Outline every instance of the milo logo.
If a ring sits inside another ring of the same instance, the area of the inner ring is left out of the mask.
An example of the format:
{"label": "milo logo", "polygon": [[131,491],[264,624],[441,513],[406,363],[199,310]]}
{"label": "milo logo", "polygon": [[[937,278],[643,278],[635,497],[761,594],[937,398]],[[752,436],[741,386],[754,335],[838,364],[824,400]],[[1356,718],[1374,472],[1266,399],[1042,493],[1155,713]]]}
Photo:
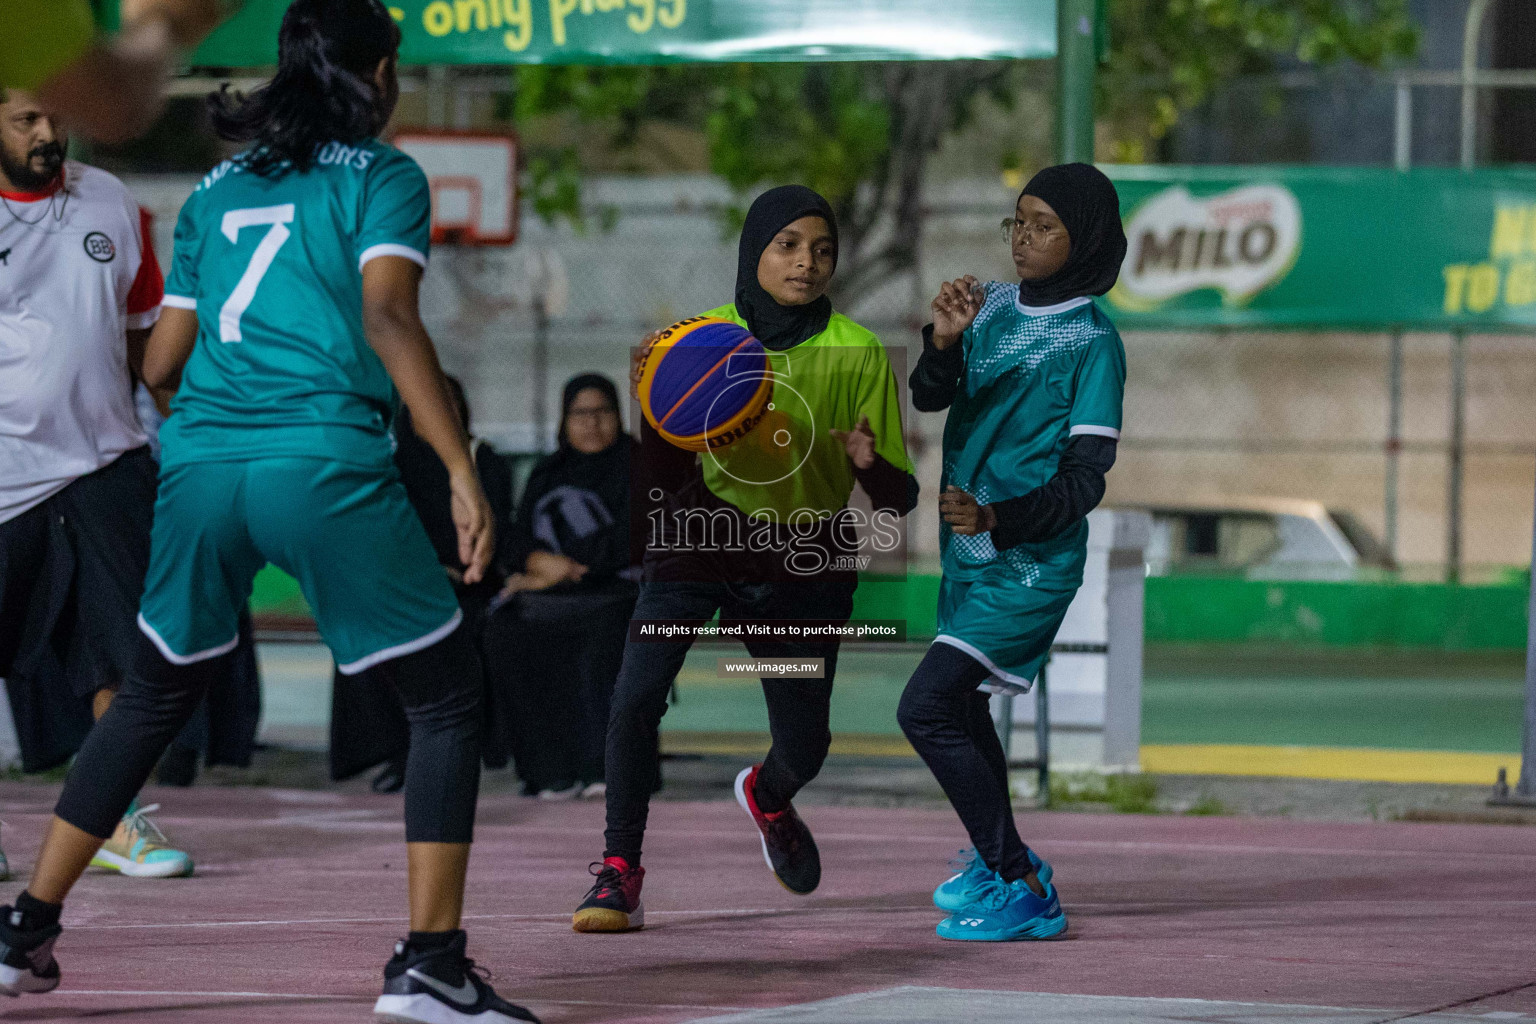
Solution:
{"label": "milo logo", "polygon": [[1169,187],[1141,204],[1126,224],[1128,252],[1118,283],[1109,296],[1117,305],[1130,309],[1148,309],[1177,296],[1208,288],[1218,290],[1228,305],[1240,305],[1283,278],[1295,262],[1301,239],[1301,211],[1295,196],[1281,185],[1254,185],[1203,198],[1193,197],[1184,186]]}

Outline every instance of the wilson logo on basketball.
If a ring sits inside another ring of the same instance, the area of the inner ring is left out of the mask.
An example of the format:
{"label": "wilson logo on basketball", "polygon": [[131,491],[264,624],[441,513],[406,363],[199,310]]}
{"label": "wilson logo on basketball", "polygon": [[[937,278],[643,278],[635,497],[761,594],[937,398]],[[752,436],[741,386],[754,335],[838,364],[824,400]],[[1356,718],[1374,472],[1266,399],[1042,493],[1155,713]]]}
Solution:
{"label": "wilson logo on basketball", "polygon": [[1181,185],[1157,193],[1138,207],[1126,225],[1128,252],[1119,281],[1110,296],[1118,307],[1148,310],[1169,299],[1201,289],[1215,289],[1229,306],[1241,304],[1282,279],[1293,266],[1301,244],[1301,219],[1299,203],[1289,189],[1275,184],[1242,187],[1210,197],[1197,198]]}

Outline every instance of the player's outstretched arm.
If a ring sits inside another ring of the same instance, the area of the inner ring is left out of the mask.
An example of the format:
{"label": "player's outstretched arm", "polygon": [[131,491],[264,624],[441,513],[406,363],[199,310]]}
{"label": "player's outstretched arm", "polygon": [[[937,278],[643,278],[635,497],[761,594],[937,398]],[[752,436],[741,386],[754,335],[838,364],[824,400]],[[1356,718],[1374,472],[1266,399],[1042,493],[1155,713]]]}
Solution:
{"label": "player's outstretched arm", "polygon": [[418,300],[422,269],[404,256],[380,256],[369,261],[363,268],[363,321],[368,341],[384,365],[411,414],[413,429],[432,447],[449,471],[452,512],[458,535],[460,560],[465,564],[464,581],[474,584],[482,579],[494,553],[493,518],[469,452],[468,441],[451,400],[447,384],[428,333],[420,320]]}
{"label": "player's outstretched arm", "polygon": [[116,38],[94,45],[44,82],[37,91],[42,102],[80,133],[106,143],[120,143],[136,137],[151,127],[162,106],[161,92],[177,52],[192,49],[205,38],[236,5],[225,0],[123,0],[122,11],[124,28]]}

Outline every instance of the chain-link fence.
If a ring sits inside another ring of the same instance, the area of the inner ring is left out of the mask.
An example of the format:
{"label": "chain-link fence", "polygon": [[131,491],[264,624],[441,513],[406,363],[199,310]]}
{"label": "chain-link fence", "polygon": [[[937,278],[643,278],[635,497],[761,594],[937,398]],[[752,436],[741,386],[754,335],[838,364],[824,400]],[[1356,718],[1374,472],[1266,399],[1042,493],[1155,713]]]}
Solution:
{"label": "chain-link fence", "polygon": [[[1393,339],[1383,334],[1233,333],[1129,333],[1125,339],[1129,361],[1124,440],[1106,500],[1112,504],[1247,509],[1277,499],[1312,502],[1356,520],[1379,542],[1394,534],[1396,560],[1413,577],[1443,576],[1452,536],[1455,341],[1445,335],[1406,335],[1400,343],[1399,443],[1392,444]],[[735,198],[717,181],[701,177],[598,180],[589,189],[588,201],[618,213],[612,229],[581,232],[525,219],[522,241],[510,249],[437,249],[422,304],[447,368],[466,383],[478,432],[508,451],[548,449],[563,382],[578,372],[597,371],[624,380],[631,348],[650,330],[731,301],[735,275],[735,240],[724,233],[718,210]],[[1536,467],[1536,337],[1470,336],[1464,339],[1464,421],[1459,505],[1461,579],[1475,581],[1529,562]],[[915,362],[928,301],[942,279],[964,273],[1005,280],[1012,268],[996,227],[1014,194],[997,181],[951,181],[930,188],[918,268],[840,306]],[[906,432],[926,498],[908,525],[909,548],[920,561],[936,554],[939,448],[943,416],[909,412]],[[166,260],[176,212],[192,181],[147,177],[132,184],[158,216],[161,257]],[[1264,542],[1247,537],[1226,568],[1240,570]]]}

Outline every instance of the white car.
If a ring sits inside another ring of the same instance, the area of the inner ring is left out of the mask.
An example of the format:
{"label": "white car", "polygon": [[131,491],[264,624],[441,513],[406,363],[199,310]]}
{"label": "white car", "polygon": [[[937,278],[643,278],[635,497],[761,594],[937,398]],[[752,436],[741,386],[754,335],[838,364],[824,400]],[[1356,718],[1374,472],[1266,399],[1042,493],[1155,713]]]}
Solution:
{"label": "white car", "polygon": [[1392,569],[1391,561],[1381,543],[1351,513],[1329,509],[1317,501],[1271,498],[1239,498],[1207,503],[1124,505],[1118,507],[1142,509],[1153,516],[1151,538],[1145,552],[1149,575],[1203,572],[1240,575],[1249,579],[1300,580],[1352,580],[1371,570]]}

